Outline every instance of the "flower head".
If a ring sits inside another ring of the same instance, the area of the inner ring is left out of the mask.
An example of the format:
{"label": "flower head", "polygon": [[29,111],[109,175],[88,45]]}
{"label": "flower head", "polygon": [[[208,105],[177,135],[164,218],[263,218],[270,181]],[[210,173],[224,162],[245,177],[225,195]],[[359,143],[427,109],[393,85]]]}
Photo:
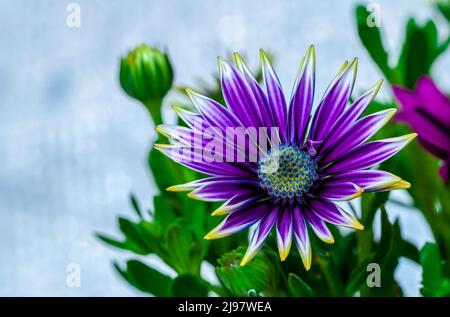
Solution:
{"label": "flower head", "polygon": [[393,91],[401,106],[401,110],[395,117],[395,119],[408,123],[414,131],[418,132],[418,139],[425,149],[443,161],[440,171],[440,175],[443,180],[447,182],[450,180],[450,172],[449,168],[450,162],[450,99],[438,89],[430,77],[424,76],[418,79],[415,91],[410,91],[404,88],[397,86],[393,86]]}
{"label": "flower head", "polygon": [[[235,55],[237,68],[223,59],[219,59],[222,92],[226,103],[225,107],[206,97],[193,92],[189,92],[196,111],[175,108],[177,112],[189,127],[160,125],[157,130],[171,139],[171,144],[155,145],[159,150],[174,160],[193,169],[212,176],[185,184],[172,186],[168,190],[179,191],[190,191],[189,197],[207,201],[225,201],[212,215],[227,215],[225,219],[204,238],[209,239],[221,238],[255,225],[246,253],[241,262],[242,266],[252,259],[273,229],[276,234],[280,258],[284,260],[288,255],[294,239],[306,270],[311,266],[311,248],[308,230],[311,229],[324,242],[333,243],[334,239],[326,224],[331,224],[357,229],[364,229],[355,217],[338,206],[335,202],[353,199],[365,192],[384,191],[409,187],[409,183],[387,172],[367,169],[377,165],[395,154],[414,138],[414,134],[383,140],[367,142],[394,114],[395,109],[386,110],[364,117],[360,117],[380,88],[381,81],[349,106],[349,101],[356,75],[357,59],[344,64],[320,101],[312,117],[315,79],[315,57],[312,45],[302,60],[299,72],[290,101],[286,101],[279,81],[265,54],[261,50],[261,59],[263,74],[263,86],[259,85],[239,55]],[[228,138],[227,132],[231,130],[244,132]],[[202,139],[191,142],[197,134],[202,134]],[[262,142],[263,136],[268,136],[269,142]]]}

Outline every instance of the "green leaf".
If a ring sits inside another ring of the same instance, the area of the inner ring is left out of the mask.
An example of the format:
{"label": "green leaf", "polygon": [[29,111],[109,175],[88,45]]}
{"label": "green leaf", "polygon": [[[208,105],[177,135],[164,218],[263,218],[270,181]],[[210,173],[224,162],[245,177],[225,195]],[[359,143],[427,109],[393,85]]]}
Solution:
{"label": "green leaf", "polygon": [[381,269],[381,288],[370,288],[369,296],[402,296],[402,291],[394,277],[395,268],[397,267],[400,254],[400,244],[402,240],[399,223],[397,219],[392,225],[390,222],[386,211],[383,205],[381,207],[381,216],[382,232],[380,241],[377,246],[377,249],[372,262],[379,264]]}
{"label": "green leaf", "polygon": [[407,23],[406,34],[402,50],[396,69],[396,71],[399,75],[400,81],[392,82],[404,85],[409,88],[413,89],[417,80],[421,75],[428,74],[432,65],[435,60],[448,46],[448,41],[441,43],[439,43],[437,28],[433,21],[429,20],[422,26],[418,25],[412,17]]}
{"label": "green leaf", "polygon": [[365,226],[365,230],[359,231],[356,234],[358,242],[358,264],[360,264],[368,258],[372,254],[373,250],[373,223],[376,212],[380,207],[381,205],[385,203],[388,197],[389,192],[381,192],[377,193],[368,193],[362,196],[361,201],[361,223]]}
{"label": "green leaf", "polygon": [[130,250],[129,246],[125,243],[123,241],[119,241],[104,235],[100,234],[96,234],[96,237],[105,243],[114,247],[125,250]]}
{"label": "green leaf", "polygon": [[119,228],[126,237],[125,243],[132,251],[142,255],[146,255],[151,252],[142,238],[136,224],[125,218],[122,217],[118,218]]}
{"label": "green leaf", "polygon": [[240,262],[245,252],[245,248],[239,246],[239,248],[223,255],[218,261],[219,266],[216,269],[216,273],[223,286],[229,291],[232,296],[247,296],[252,289],[257,293],[263,292],[269,288],[271,280],[274,274],[272,261],[264,251],[260,251],[249,263],[244,266],[240,266]]}
{"label": "green leaf", "polygon": [[139,217],[140,218],[144,217],[143,216],[140,206],[135,195],[131,193],[129,196],[131,204],[132,204],[133,209]]}
{"label": "green leaf", "polygon": [[208,289],[204,281],[196,276],[189,274],[183,274],[174,279],[171,287],[171,291],[173,296],[182,297],[206,297],[208,294]]}
{"label": "green leaf", "polygon": [[442,280],[442,266],[438,247],[434,244],[430,243],[426,243],[424,247],[420,250],[420,262],[423,270],[422,281],[423,286],[421,290],[422,295],[427,296],[431,296],[435,295],[438,291],[440,287]]}
{"label": "green leaf", "polygon": [[141,220],[136,227],[142,239],[149,251],[149,253],[154,253],[161,257],[165,262],[167,258],[167,254],[163,246],[163,232],[162,228],[158,223],[150,222],[143,220]]}
{"label": "green leaf", "polygon": [[[173,185],[185,183],[195,179],[197,174],[189,169],[173,161],[167,157],[159,151],[154,148],[150,151],[148,159],[149,165],[151,169],[153,177],[160,191],[163,196],[167,188]],[[165,143],[168,141],[161,136],[158,142]],[[175,194],[171,193],[173,195]]]}
{"label": "green leaf", "polygon": [[100,234],[96,235],[99,239],[105,243],[117,248],[130,251],[137,254],[141,255],[145,255],[150,254],[152,250],[148,246],[145,240],[141,237],[138,225],[134,223],[127,219],[121,217],[117,219],[119,223],[119,228],[126,238],[122,241],[116,240],[110,237]]}
{"label": "green leaf", "polygon": [[178,203],[175,197],[166,197],[161,194],[153,197],[153,203],[154,207],[153,212],[153,218],[154,222],[164,227],[173,222],[180,215],[177,210],[173,208],[173,205]]}
{"label": "green leaf", "polygon": [[361,287],[366,281],[367,277],[367,266],[374,261],[370,258],[364,261],[357,266],[351,273],[345,288],[345,292],[346,296],[354,296],[355,294]]}
{"label": "green leaf", "polygon": [[364,195],[361,200],[362,216],[361,220],[364,226],[372,226],[376,211],[386,202],[389,196],[389,192],[376,192],[374,193],[368,193]]}
{"label": "green leaf", "polygon": [[402,241],[400,243],[400,255],[409,259],[417,263],[419,263],[419,252],[415,245],[407,241],[402,239]]}
{"label": "green leaf", "polygon": [[448,0],[444,0],[442,1],[438,1],[436,4],[436,6],[441,13],[447,20],[450,24],[450,1]]}
{"label": "green leaf", "polygon": [[375,63],[376,63],[386,78],[390,81],[393,79],[392,71],[389,66],[388,55],[384,47],[381,36],[380,32],[380,28],[376,27],[369,27],[367,22],[370,14],[370,12],[362,5],[357,6],[355,14],[356,18],[358,35],[362,43]]}
{"label": "green leaf", "polygon": [[168,226],[166,230],[165,236],[167,247],[168,252],[170,257],[173,268],[179,273],[192,273],[198,275],[200,271],[200,266],[202,257],[196,258],[195,259],[191,258],[191,248],[196,247],[192,240],[192,236],[186,228],[187,227],[177,223],[175,223]]}
{"label": "green leaf", "polygon": [[289,293],[291,296],[304,297],[309,297],[314,295],[313,291],[309,285],[298,276],[294,273],[290,273],[288,277],[288,283]]}
{"label": "green leaf", "polygon": [[149,293],[155,296],[171,296],[171,290],[172,280],[170,277],[163,274],[141,262],[137,260],[129,260],[126,265],[126,269],[122,270],[116,262],[114,265],[117,271],[132,285],[144,292]]}
{"label": "green leaf", "polygon": [[444,41],[440,42],[436,25],[432,20],[427,21],[424,25],[418,25],[412,17],[408,22],[406,28],[405,37],[401,53],[399,59],[395,68],[393,70],[389,65],[389,56],[383,45],[380,28],[376,27],[370,27],[367,22],[370,14],[365,7],[361,5],[356,8],[356,17],[358,34],[361,41],[376,64],[390,83],[402,85],[413,89],[417,80],[422,75],[429,74],[431,67],[436,59],[447,49],[450,43],[450,36]]}

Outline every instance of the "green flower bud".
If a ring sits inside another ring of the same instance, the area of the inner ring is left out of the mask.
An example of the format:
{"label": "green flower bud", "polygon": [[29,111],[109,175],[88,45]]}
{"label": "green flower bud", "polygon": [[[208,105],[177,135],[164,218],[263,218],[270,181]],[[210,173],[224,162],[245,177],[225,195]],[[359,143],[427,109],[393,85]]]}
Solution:
{"label": "green flower bud", "polygon": [[120,83],[125,92],[130,96],[144,103],[148,108],[155,107],[159,107],[162,100],[172,86],[173,78],[173,70],[167,54],[164,53],[155,48],[151,48],[144,44],[142,44],[129,53],[126,57],[122,58],[120,68]]}

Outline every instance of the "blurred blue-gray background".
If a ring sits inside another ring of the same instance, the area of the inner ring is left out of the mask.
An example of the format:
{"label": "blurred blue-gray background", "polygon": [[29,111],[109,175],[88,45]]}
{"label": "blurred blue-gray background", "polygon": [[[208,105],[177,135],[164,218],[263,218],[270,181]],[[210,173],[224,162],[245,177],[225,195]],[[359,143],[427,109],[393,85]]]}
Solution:
{"label": "blurred blue-gray background", "polygon": [[[127,285],[114,271],[111,264],[113,259],[122,260],[126,255],[107,248],[94,237],[94,232],[115,233],[117,214],[131,215],[128,194],[133,191],[145,205],[149,207],[155,189],[146,167],[145,158],[154,134],[151,121],[145,110],[122,93],[117,80],[119,58],[135,46],[143,42],[168,50],[175,68],[177,84],[195,86],[199,78],[209,80],[216,67],[216,57],[235,50],[246,54],[251,65],[256,65],[260,47],[275,54],[276,66],[286,91],[290,92],[300,58],[309,44],[315,43],[317,53],[317,87],[319,96],[344,60],[358,55],[360,61],[356,91],[360,92],[382,77],[360,44],[356,34],[353,14],[356,1],[318,1],[310,0],[272,1],[262,0],[240,1],[223,0],[161,1],[117,1],[93,0],[64,1],[0,0],[0,295],[126,296],[141,294]],[[401,46],[402,33],[407,17],[414,14],[421,22],[432,15],[440,26],[441,20],[425,0],[373,1],[380,6],[383,31],[390,50],[395,57]],[[393,208],[390,217],[400,217],[404,235],[419,246],[430,239],[429,231],[416,211]],[[404,259],[396,274],[407,295],[418,295],[420,270],[418,266]],[[440,59],[433,70],[433,75],[446,92],[450,87],[450,59],[449,55]],[[79,4],[81,11],[81,28],[67,27],[67,5],[72,2]],[[66,284],[68,266],[74,262],[81,270],[81,286],[72,288]],[[384,97],[390,92],[385,85]]]}

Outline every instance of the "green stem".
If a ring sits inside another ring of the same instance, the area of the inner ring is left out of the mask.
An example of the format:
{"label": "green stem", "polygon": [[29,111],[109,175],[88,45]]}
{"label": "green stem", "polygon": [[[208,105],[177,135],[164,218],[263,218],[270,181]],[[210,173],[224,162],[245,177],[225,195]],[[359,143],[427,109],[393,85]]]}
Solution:
{"label": "green stem", "polygon": [[162,108],[162,100],[155,100],[157,101],[151,100],[149,100],[144,103],[152,118],[155,127],[163,123],[161,110]]}
{"label": "green stem", "polygon": [[347,203],[352,212],[355,217],[357,216],[357,213],[354,206],[353,205],[349,200]]}
{"label": "green stem", "polygon": [[336,272],[335,268],[331,262],[331,259],[328,254],[326,257],[327,258],[321,257],[320,262],[320,264],[331,294],[333,296],[340,296],[344,293],[343,289],[343,285],[338,272]]}

